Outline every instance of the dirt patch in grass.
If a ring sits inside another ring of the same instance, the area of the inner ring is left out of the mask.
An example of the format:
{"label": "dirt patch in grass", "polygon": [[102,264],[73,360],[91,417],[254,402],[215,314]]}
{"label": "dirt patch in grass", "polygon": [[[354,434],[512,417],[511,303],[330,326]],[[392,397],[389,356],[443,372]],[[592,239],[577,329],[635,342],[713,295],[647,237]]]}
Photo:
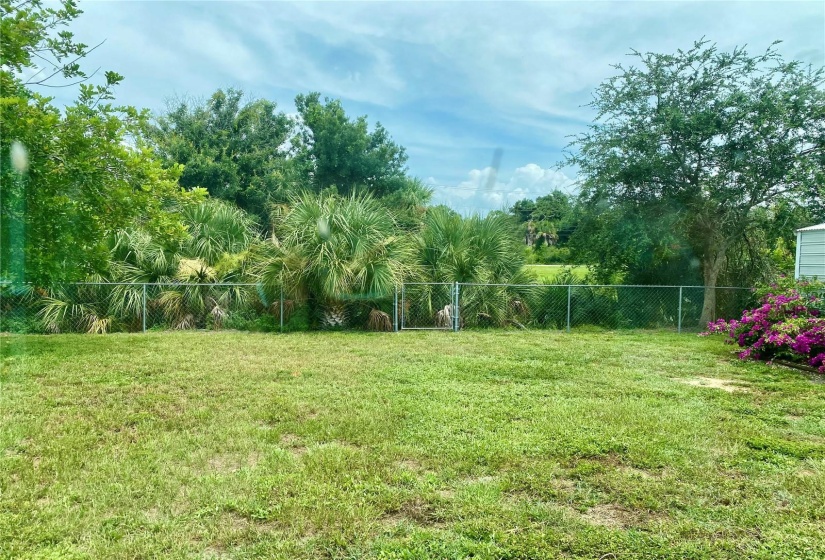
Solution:
{"label": "dirt patch in grass", "polygon": [[652,473],[646,470],[633,467],[629,466],[623,466],[619,468],[621,472],[630,477],[645,480],[657,479],[661,475],[654,473]]}
{"label": "dirt patch in grass", "polygon": [[610,528],[616,528],[623,529],[635,525],[637,521],[637,517],[630,511],[620,506],[613,504],[603,504],[592,507],[588,511],[581,515],[586,521],[592,524]]}
{"label": "dirt patch in grass", "polygon": [[479,476],[477,477],[473,477],[467,478],[462,481],[463,484],[471,485],[472,484],[488,484],[497,480],[497,477],[493,476]]}
{"label": "dirt patch in grass", "polygon": [[420,524],[428,525],[438,522],[434,517],[434,512],[432,507],[427,501],[420,497],[415,498],[403,504],[399,512],[405,517]]}
{"label": "dirt patch in grass", "polygon": [[551,485],[556,489],[563,492],[572,492],[576,489],[577,485],[576,481],[566,478],[555,478],[551,481]]}
{"label": "dirt patch in grass", "polygon": [[406,521],[418,525],[438,528],[444,526],[444,522],[437,514],[435,509],[432,504],[428,502],[419,495],[405,502],[396,510],[390,511],[386,513],[381,517],[380,522],[384,525],[397,525]]}
{"label": "dirt patch in grass", "polygon": [[221,526],[229,529],[233,532],[244,532],[249,530],[254,526],[254,522],[249,518],[240,514],[232,512],[233,513],[227,513],[221,516]]}
{"label": "dirt patch in grass", "polygon": [[719,389],[730,393],[737,392],[747,392],[749,389],[731,380],[711,377],[696,377],[694,378],[685,378],[675,379],[676,381],[693,386],[708,388]]}
{"label": "dirt patch in grass", "polygon": [[287,449],[292,455],[297,457],[306,454],[309,449],[305,446],[301,445],[301,438],[295,434],[287,433],[281,436],[280,441],[281,445],[287,448]]}
{"label": "dirt patch in grass", "polygon": [[164,517],[160,509],[156,507],[153,507],[144,511],[144,517],[147,521],[151,523],[155,523],[159,521]]}
{"label": "dirt patch in grass", "polygon": [[280,438],[281,444],[288,446],[292,446],[296,445],[300,442],[301,438],[295,434],[285,433]]}
{"label": "dirt patch in grass", "polygon": [[401,469],[413,472],[418,472],[423,470],[421,463],[413,459],[405,459],[398,462],[398,465]]}
{"label": "dirt patch in grass", "polygon": [[222,454],[214,456],[208,460],[207,464],[210,471],[221,474],[237,472],[245,468],[255,468],[260,462],[262,457],[261,453],[253,451],[247,455],[227,454]]}

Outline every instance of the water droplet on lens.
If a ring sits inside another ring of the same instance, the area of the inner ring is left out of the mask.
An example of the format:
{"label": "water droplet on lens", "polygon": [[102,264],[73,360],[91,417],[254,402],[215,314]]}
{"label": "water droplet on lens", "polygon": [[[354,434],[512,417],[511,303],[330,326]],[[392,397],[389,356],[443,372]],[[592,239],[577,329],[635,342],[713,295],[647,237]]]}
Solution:
{"label": "water droplet on lens", "polygon": [[29,162],[28,161],[28,153],[26,147],[19,141],[16,140],[11,143],[10,154],[11,162],[14,169],[19,173],[25,173],[28,169]]}

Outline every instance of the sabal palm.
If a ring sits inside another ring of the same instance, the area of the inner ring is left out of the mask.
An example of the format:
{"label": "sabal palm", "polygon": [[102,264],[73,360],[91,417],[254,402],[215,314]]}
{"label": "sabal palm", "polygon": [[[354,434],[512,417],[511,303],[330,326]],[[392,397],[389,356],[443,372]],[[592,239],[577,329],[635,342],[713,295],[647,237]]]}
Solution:
{"label": "sabal palm", "polygon": [[280,246],[271,248],[269,257],[262,265],[259,276],[265,288],[271,291],[283,287],[289,295],[298,299],[310,298],[327,307],[357,300],[372,302],[391,297],[394,289],[413,268],[414,251],[409,239],[400,232],[390,212],[378,202],[367,196],[337,197],[305,194],[293,199],[289,211],[278,226]]}
{"label": "sabal palm", "polygon": [[245,252],[259,237],[256,221],[251,215],[234,205],[220,200],[211,199],[199,204],[185,207],[181,211],[182,221],[188,233],[186,240],[182,244],[179,251],[184,257],[200,259],[209,266],[214,267],[224,256]]}
{"label": "sabal palm", "polygon": [[242,287],[223,288],[218,290],[200,284],[240,280],[244,270],[245,252],[259,239],[253,219],[240,209],[222,201],[209,200],[199,204],[183,208],[179,211],[187,235],[172,247],[165,246],[143,229],[121,230],[113,233],[110,242],[111,264],[107,275],[90,278],[90,281],[117,283],[110,286],[90,286],[75,290],[57,288],[50,293],[41,314],[44,323],[51,329],[65,328],[69,325],[91,331],[105,331],[117,326],[134,330],[143,319],[144,295],[142,284],[181,284],[176,288],[151,289],[149,295],[152,303],[172,325],[181,328],[201,324],[210,314],[219,324],[230,304],[246,302],[252,296]]}
{"label": "sabal palm", "polygon": [[426,282],[511,283],[523,281],[523,252],[518,241],[512,234],[512,226],[507,216],[497,213],[485,216],[475,215],[465,218],[444,207],[436,207],[429,210],[424,218],[424,224],[419,240],[419,256]]}
{"label": "sabal palm", "polygon": [[187,328],[201,325],[210,316],[216,325],[220,325],[231,305],[243,305],[249,302],[253,296],[250,290],[241,286],[214,288],[210,284],[243,280],[247,252],[260,238],[254,218],[241,209],[227,202],[216,200],[208,200],[200,204],[181,209],[182,220],[188,235],[178,248],[175,271],[171,279],[182,286],[164,289],[159,295],[157,302],[167,318],[175,328]]}
{"label": "sabal palm", "polygon": [[136,229],[115,231],[109,238],[110,264],[108,274],[92,276],[86,279],[92,284],[59,286],[50,287],[42,299],[38,315],[45,329],[50,332],[79,331],[102,333],[118,328],[133,329],[141,322],[144,306],[144,288],[133,284],[156,282],[166,280],[174,271],[177,264],[177,255],[163,248],[147,231]]}
{"label": "sabal palm", "polygon": [[[492,213],[486,216],[475,215],[465,218],[444,207],[434,207],[427,212],[419,240],[419,258],[423,268],[424,280],[428,282],[451,282],[485,284],[525,284],[530,281],[523,271],[523,252],[519,242],[512,234],[512,225],[508,216],[498,213]],[[520,289],[503,286],[465,287],[461,300],[462,316],[474,318],[484,317],[491,323],[501,324],[515,320],[516,316],[524,313],[523,298]],[[418,311],[430,315],[442,304],[425,298],[421,301],[429,308]]]}

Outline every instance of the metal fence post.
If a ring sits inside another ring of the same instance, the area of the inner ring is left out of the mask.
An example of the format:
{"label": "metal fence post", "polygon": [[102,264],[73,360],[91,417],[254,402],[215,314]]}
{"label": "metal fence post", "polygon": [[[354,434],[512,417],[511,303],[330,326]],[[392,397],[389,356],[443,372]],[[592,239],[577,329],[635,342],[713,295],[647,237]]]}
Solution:
{"label": "metal fence post", "polygon": [[402,283],[401,288],[401,309],[400,316],[401,314],[400,323],[400,328],[404,328],[405,314],[405,285],[406,284]]}
{"label": "metal fence post", "polygon": [[398,288],[397,283],[394,287],[393,313],[393,328],[394,332],[398,332]]}
{"label": "metal fence post", "polygon": [[456,281],[454,284],[454,295],[453,318],[453,331],[458,333],[459,327],[459,285]]}
{"label": "metal fence post", "polygon": [[280,332],[283,332],[284,328],[284,300],[283,285],[280,291],[280,309],[279,314],[280,328]]}
{"label": "metal fence post", "polygon": [[681,285],[679,288],[678,317],[678,321],[677,332],[681,334],[682,312],[682,299],[683,291],[682,293],[683,288]]}
{"label": "metal fence post", "polygon": [[146,331],[146,319],[147,297],[147,285],[144,283],[142,286],[143,297],[142,304],[142,332],[145,333]]}
{"label": "metal fence post", "polygon": [[567,309],[567,332],[569,333],[571,329],[571,308],[572,290],[572,286],[568,285]]}

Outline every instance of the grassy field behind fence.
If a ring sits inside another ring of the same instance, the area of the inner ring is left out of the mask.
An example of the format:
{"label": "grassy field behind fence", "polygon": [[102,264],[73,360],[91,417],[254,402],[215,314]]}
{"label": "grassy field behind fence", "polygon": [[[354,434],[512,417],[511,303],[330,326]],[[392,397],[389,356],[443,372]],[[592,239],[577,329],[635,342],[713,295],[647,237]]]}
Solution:
{"label": "grassy field behind fence", "polygon": [[[538,282],[554,282],[567,265],[533,265],[524,265],[525,269],[535,275]],[[577,265],[573,266],[568,266],[579,281],[584,280],[589,268],[583,265]]]}
{"label": "grassy field behind fence", "polygon": [[586,334],[496,332],[368,334],[364,333],[306,333],[286,335],[193,332],[98,336],[1,337],[0,448],[0,558],[637,558],[825,558],[825,388],[799,372],[737,361],[720,340],[644,332]]}

